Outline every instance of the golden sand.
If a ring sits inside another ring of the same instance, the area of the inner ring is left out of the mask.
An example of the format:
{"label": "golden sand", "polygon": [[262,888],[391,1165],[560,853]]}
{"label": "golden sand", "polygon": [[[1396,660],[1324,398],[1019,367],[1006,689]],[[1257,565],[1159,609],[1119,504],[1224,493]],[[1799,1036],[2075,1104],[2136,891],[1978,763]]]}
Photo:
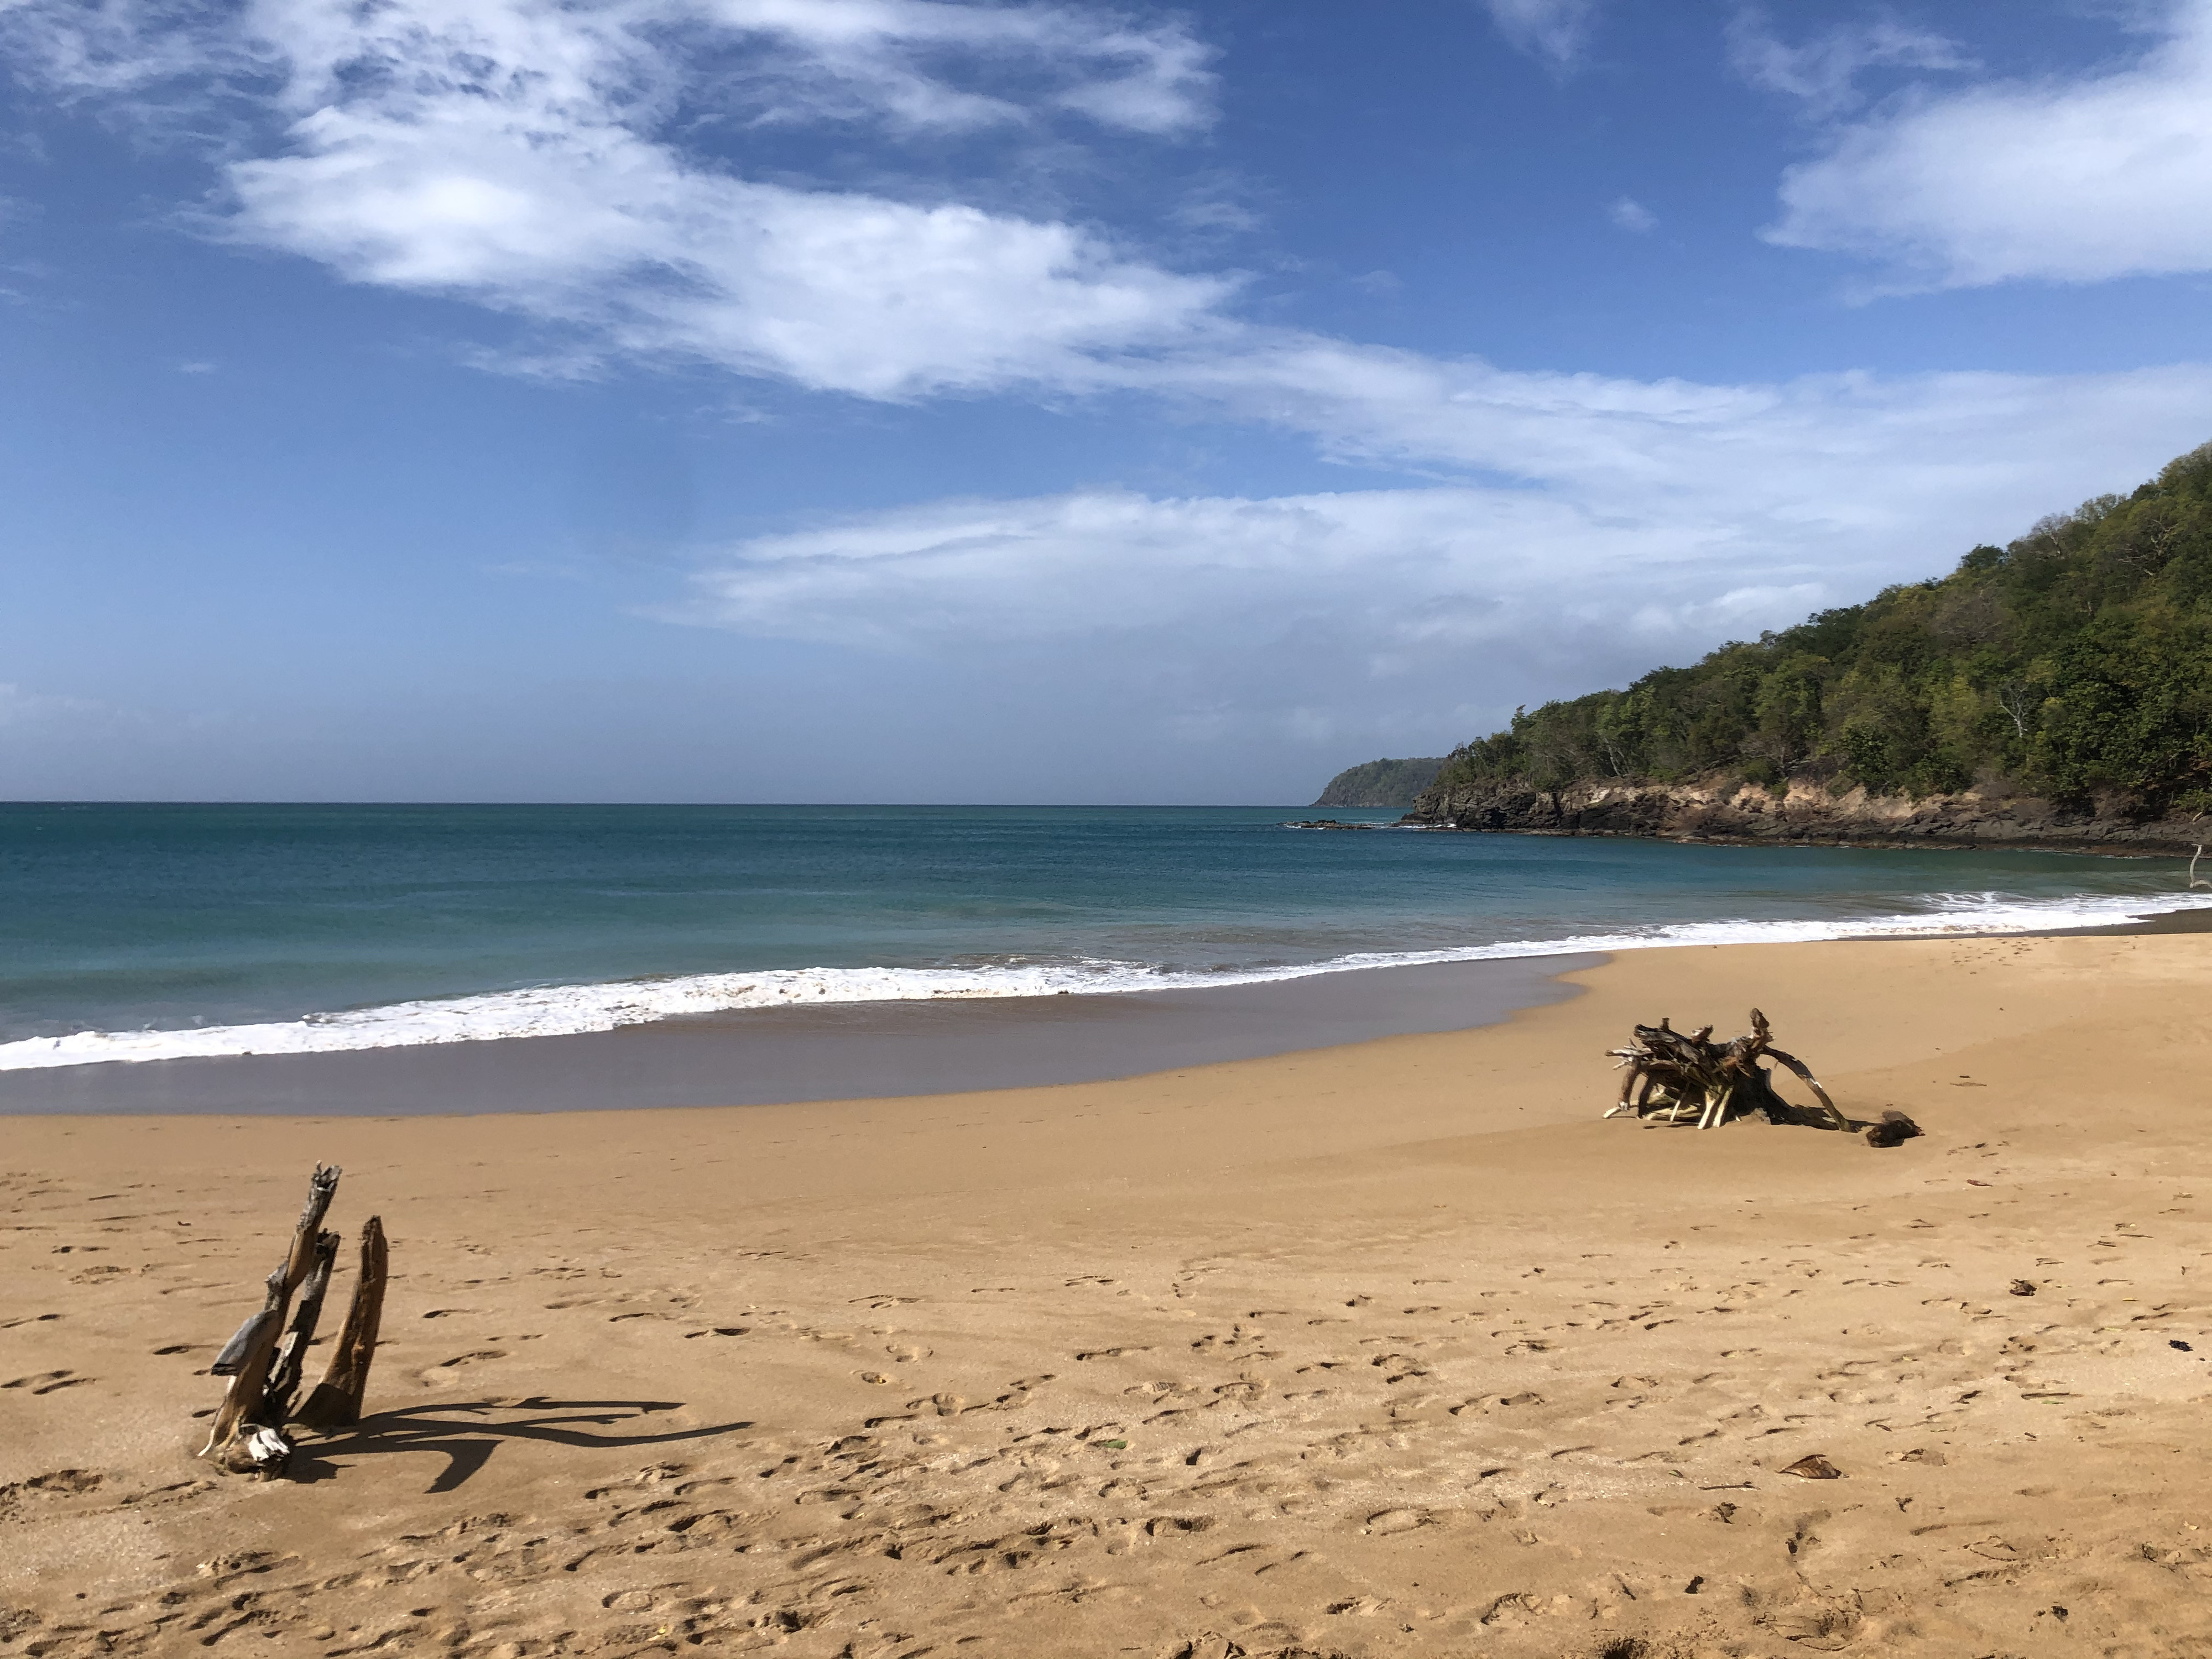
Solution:
{"label": "golden sand", "polygon": [[[1505,1024],[1091,1085],[827,1105],[412,1120],[0,1119],[0,1655],[787,1653],[797,1658],[1316,1656],[2181,1655],[2212,1652],[2212,935],[1766,945],[1639,951],[1576,976],[1588,994]],[[382,1212],[395,1273],[364,1425],[302,1448],[293,1480],[218,1477],[189,1456],[222,1385],[203,1373],[276,1261],[317,1158],[346,1167],[332,1224]],[[1893,1151],[1820,1131],[1745,1123],[1708,1133],[1598,1120],[1615,1083],[1601,1055],[1639,1018],[1735,1029],[1755,1002],[1854,1116],[1902,1106],[1928,1133]],[[1783,1471],[1815,1452],[1842,1478],[1812,1481]]]}

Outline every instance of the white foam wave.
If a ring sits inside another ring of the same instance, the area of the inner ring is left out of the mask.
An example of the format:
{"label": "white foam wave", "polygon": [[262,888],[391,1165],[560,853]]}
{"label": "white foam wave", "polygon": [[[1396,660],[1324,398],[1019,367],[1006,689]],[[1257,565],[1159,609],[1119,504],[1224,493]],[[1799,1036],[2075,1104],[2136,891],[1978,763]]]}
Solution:
{"label": "white foam wave", "polygon": [[599,1032],[684,1016],[757,1009],[894,1001],[1117,994],[1268,982],[1379,968],[1707,945],[2045,931],[2111,924],[2148,914],[2212,908],[2212,901],[2179,895],[2023,899],[1991,894],[1931,895],[1929,910],[1862,918],[1675,923],[1599,933],[1409,951],[1351,953],[1316,963],[1243,970],[1176,971],[1146,963],[1096,960],[924,969],[811,968],[698,975],[647,981],[545,987],[388,1005],[281,1022],[187,1029],[84,1032],[0,1043],[0,1072],[181,1059],[322,1053]]}

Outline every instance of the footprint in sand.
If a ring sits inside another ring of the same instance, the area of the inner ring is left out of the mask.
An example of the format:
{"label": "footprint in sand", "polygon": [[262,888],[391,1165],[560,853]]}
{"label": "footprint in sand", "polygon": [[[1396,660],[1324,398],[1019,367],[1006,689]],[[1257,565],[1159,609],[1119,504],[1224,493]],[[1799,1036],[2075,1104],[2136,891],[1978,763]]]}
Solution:
{"label": "footprint in sand", "polygon": [[466,1352],[453,1357],[418,1373],[420,1380],[431,1383],[441,1383],[452,1380],[449,1373],[476,1363],[499,1359],[507,1357],[505,1350],[482,1350]]}
{"label": "footprint in sand", "polygon": [[29,1477],[21,1482],[0,1485],[0,1516],[6,1516],[22,1495],[34,1493],[50,1496],[76,1496],[93,1491],[100,1486],[105,1476],[97,1472],[70,1468]]}
{"label": "footprint in sand", "polygon": [[58,1390],[93,1382],[92,1378],[76,1375],[66,1369],[19,1377],[0,1384],[0,1389],[27,1389],[33,1395],[43,1395]]}
{"label": "footprint in sand", "polygon": [[1364,1531],[1384,1535],[1410,1531],[1422,1527],[1437,1524],[1437,1517],[1425,1510],[1395,1508],[1376,1512],[1367,1518]]}

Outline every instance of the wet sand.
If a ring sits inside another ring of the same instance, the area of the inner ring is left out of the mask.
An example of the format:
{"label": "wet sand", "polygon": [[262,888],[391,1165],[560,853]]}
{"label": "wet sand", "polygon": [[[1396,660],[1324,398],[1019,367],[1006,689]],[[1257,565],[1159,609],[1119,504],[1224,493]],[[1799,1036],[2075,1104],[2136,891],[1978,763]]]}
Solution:
{"label": "wet sand", "polygon": [[0,1113],[227,1113],[393,1115],[747,1104],[959,1092],[1103,1080],[1413,1033],[1469,1029],[1574,993],[1557,976],[1602,958],[1584,955],[1386,968],[1209,989],[1068,996],[835,1005],[684,1018],[593,1034],[323,1054],[102,1064],[0,1073]]}
{"label": "wet sand", "polygon": [[[1389,1656],[2181,1655],[2212,1651],[2210,1188],[2211,938],[2148,934],[1646,951],[1574,973],[1583,993],[1477,1030],[1407,1035],[1112,1081],[948,1096],[690,1110],[404,1118],[9,1118],[0,1304],[0,1652],[545,1655],[778,1651],[814,1659]],[[204,1371],[276,1259],[315,1158],[346,1165],[333,1224],[383,1213],[396,1274],[365,1424],[303,1446],[295,1480],[264,1485],[211,1474],[189,1455],[221,1387]],[[1601,1054],[1639,1018],[1735,1027],[1754,1002],[1855,1117],[1901,1105],[1928,1133],[1887,1152],[1836,1133],[1746,1122],[1709,1133],[1598,1120],[1615,1083]],[[1814,1453],[1838,1479],[1790,1474]]]}

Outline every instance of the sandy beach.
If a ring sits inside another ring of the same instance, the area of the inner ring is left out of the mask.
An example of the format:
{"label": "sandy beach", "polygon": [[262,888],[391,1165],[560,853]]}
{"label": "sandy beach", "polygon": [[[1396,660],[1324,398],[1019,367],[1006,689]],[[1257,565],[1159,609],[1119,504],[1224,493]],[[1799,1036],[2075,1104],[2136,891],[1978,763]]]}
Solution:
{"label": "sandy beach", "polygon": [[[428,1117],[7,1116],[0,1170],[0,1655],[617,1655],[776,1650],[810,1659],[1446,1656],[2179,1655],[2212,1653],[2212,1309],[2206,1077],[2212,1074],[2212,936],[2151,933],[1646,950],[1573,972],[1580,994],[1479,1030],[1415,1034],[1104,1082],[893,1099],[665,1110]],[[364,1424],[304,1445],[292,1480],[217,1476],[190,1455],[222,1389],[204,1371],[277,1260],[315,1160],[344,1166],[332,1225],[383,1216],[395,1273]],[[1599,1120],[1616,1083],[1603,1056],[1639,1018],[1737,1029],[1754,1003],[1855,1117],[1902,1107],[1927,1133],[1890,1151],[1821,1131],[1742,1122],[1711,1133]],[[1815,1453],[1839,1479],[1785,1473]]]}

